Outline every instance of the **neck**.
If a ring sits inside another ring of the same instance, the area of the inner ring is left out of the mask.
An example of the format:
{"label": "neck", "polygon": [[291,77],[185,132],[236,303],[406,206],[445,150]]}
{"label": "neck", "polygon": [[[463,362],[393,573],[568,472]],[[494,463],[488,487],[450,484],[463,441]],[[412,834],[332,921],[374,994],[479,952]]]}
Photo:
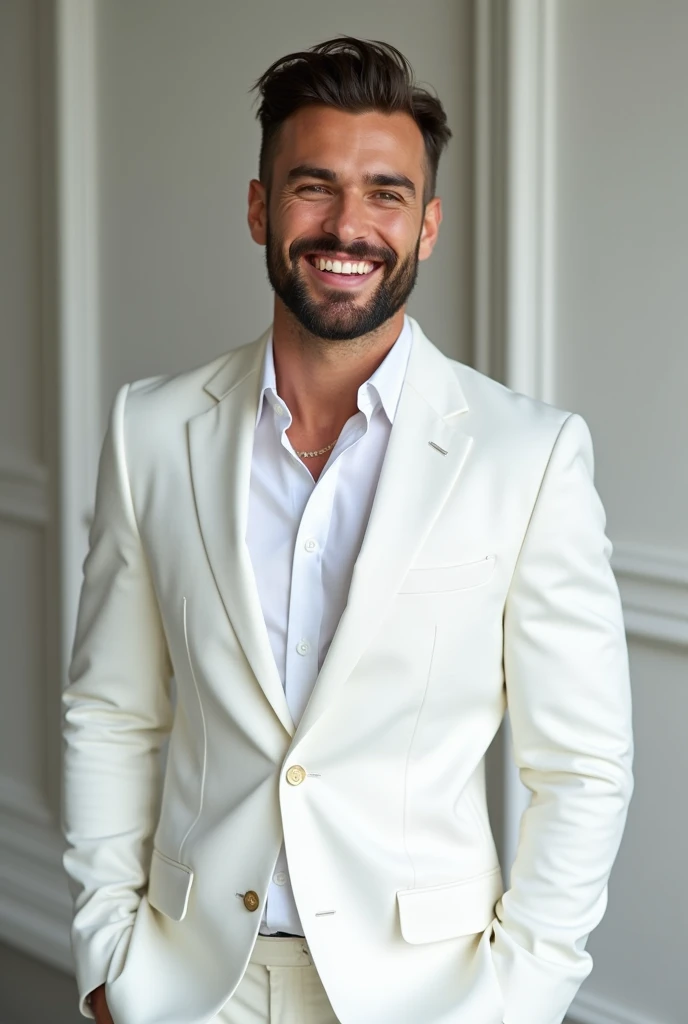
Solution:
{"label": "neck", "polygon": [[277,390],[291,411],[297,433],[313,439],[312,447],[321,447],[337,435],[348,418],[357,411],[357,391],[379,366],[401,333],[404,321],[404,308],[372,333],[348,341],[332,341],[316,337],[305,330],[280,300],[276,297],[273,330],[273,345]]}

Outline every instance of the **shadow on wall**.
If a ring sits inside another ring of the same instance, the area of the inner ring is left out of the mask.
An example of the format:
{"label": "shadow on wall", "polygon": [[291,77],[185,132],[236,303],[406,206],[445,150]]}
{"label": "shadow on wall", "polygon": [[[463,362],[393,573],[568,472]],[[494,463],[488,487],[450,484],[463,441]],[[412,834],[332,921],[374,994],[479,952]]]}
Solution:
{"label": "shadow on wall", "polygon": [[0,1024],[38,1024],[43,1021],[52,1024],[83,1024],[84,1019],[78,1011],[76,985],[73,977],[57,969],[48,966],[8,946],[0,944]]}

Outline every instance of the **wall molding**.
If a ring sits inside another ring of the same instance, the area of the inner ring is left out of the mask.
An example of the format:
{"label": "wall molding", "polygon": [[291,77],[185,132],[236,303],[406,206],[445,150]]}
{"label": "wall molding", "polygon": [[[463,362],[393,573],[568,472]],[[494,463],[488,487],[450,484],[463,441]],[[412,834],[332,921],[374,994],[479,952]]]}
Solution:
{"label": "wall molding", "polygon": [[556,122],[555,115],[556,4],[551,0],[510,0],[507,4],[507,69],[505,189],[505,236],[503,241],[506,254],[505,290],[504,379],[509,388],[549,402],[554,400],[555,357],[552,318],[554,291],[554,268]]}
{"label": "wall molding", "polygon": [[621,594],[627,631],[630,636],[671,646],[688,647],[688,552],[623,541],[615,546],[612,563]]}
{"label": "wall molding", "polygon": [[583,989],[576,996],[565,1018],[566,1024],[664,1024],[656,1016],[610,1002],[593,993]]}
{"label": "wall molding", "polygon": [[[37,6],[36,45],[39,56],[38,150],[41,163],[39,206],[42,236],[40,296],[43,343],[43,401],[55,410],[58,430],[45,428],[46,466],[25,462],[0,464],[0,517],[43,527],[49,540],[46,564],[46,607],[59,606],[60,621],[50,628],[50,691],[45,700],[51,718],[45,747],[52,745],[61,681],[66,679],[88,539],[86,513],[92,506],[101,429],[100,415],[97,118],[97,5],[79,0],[50,0]],[[0,778],[0,939],[35,957],[73,974],[69,937],[71,902],[62,862],[63,842],[56,813],[58,785],[52,774],[46,779],[45,794],[29,784]]]}
{"label": "wall molding", "polygon": [[476,0],[474,7],[475,38],[474,113],[474,271],[475,367],[513,389],[548,402],[553,400],[555,364],[552,323],[555,238],[556,125],[555,112],[556,4],[551,0]]}
{"label": "wall molding", "polygon": [[[474,188],[474,275],[475,367],[514,390],[545,401],[553,401],[555,371],[553,321],[556,150],[555,107],[556,4],[551,0],[475,0],[473,11],[475,31]],[[504,838],[500,853],[506,876],[516,855],[521,818],[531,794],[520,781],[514,762],[510,726],[504,730]]]}
{"label": "wall molding", "polygon": [[58,200],[57,205],[60,389],[60,476],[61,620],[63,675],[65,679],[75,628],[83,564],[88,548],[87,511],[92,507],[101,434],[100,411],[100,347],[98,209],[97,64],[96,5],[76,0],[56,0],[55,48]]}
{"label": "wall molding", "polygon": [[70,968],[67,882],[61,864],[61,840],[57,823],[57,764],[56,712],[60,676],[54,667],[60,663],[59,646],[56,641],[59,594],[58,584],[59,546],[56,517],[57,455],[56,416],[58,379],[55,355],[55,162],[54,2],[24,4],[33,35],[29,44],[35,48],[30,60],[35,72],[35,104],[30,114],[35,120],[24,127],[33,133],[37,166],[34,196],[37,229],[37,273],[32,301],[36,304],[40,362],[33,382],[39,396],[41,448],[40,461],[19,451],[4,453],[0,467],[0,519],[40,529],[42,591],[34,611],[42,632],[36,642],[44,644],[42,675],[17,683],[37,687],[35,734],[25,738],[35,744],[37,777],[0,776],[0,939],[65,970]]}
{"label": "wall molding", "polygon": [[474,103],[473,130],[473,307],[474,365],[480,372],[504,381],[503,339],[504,335],[506,258],[504,241],[506,236],[506,187],[504,171],[507,147],[505,123],[507,86],[506,79],[506,37],[507,27],[504,5],[488,0],[475,0],[473,7],[474,36],[473,41],[474,65],[473,88]]}

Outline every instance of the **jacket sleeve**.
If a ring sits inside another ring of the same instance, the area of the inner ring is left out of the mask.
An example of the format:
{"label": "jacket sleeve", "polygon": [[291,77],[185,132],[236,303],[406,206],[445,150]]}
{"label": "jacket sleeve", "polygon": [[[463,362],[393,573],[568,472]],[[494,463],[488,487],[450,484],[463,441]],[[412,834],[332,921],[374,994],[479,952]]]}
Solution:
{"label": "jacket sleeve", "polygon": [[88,993],[107,980],[110,963],[128,942],[148,870],[160,785],[160,747],[172,723],[169,687],[171,669],[154,590],[141,541],[128,482],[124,436],[124,414],[128,388],[123,386],[115,399],[100,459],[94,518],[90,534],[90,549],[86,559],[69,681],[63,696],[65,754],[63,781],[63,827],[67,845],[64,861],[74,901],[72,940],[82,1014],[94,1016],[84,1000]]}
{"label": "jacket sleeve", "polygon": [[518,559],[506,605],[504,623],[504,664],[514,755],[521,780],[531,793],[530,803],[522,816],[516,855],[508,885],[495,910],[493,956],[505,1000],[505,1024],[560,1024],[580,985],[592,969],[592,957],[584,950],[590,932],[598,925],[606,909],[608,879],[618,851],[633,789],[631,697],[624,626],[618,589],[609,564],[611,545],[605,534],[605,513],[593,483],[593,448],[585,420],[574,414],[566,420],[553,448]]}

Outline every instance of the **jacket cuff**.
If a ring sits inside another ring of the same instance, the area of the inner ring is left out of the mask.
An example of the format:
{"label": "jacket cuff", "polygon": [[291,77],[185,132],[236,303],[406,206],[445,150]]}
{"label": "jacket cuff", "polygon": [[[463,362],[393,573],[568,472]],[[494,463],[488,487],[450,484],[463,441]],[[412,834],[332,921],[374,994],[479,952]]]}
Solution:
{"label": "jacket cuff", "polygon": [[79,992],[79,1009],[81,1014],[85,1017],[93,1019],[96,1018],[91,1005],[91,994],[100,984],[104,984],[104,978],[103,981],[95,985],[86,992]]}
{"label": "jacket cuff", "polygon": [[122,969],[133,927],[131,923],[118,924],[116,930],[113,926],[105,927],[88,937],[72,934],[72,944],[76,968],[76,979],[79,996],[79,1009],[82,1016],[93,1019],[95,1015],[88,1002],[89,995],[97,988],[111,980],[113,973],[119,973]]}

